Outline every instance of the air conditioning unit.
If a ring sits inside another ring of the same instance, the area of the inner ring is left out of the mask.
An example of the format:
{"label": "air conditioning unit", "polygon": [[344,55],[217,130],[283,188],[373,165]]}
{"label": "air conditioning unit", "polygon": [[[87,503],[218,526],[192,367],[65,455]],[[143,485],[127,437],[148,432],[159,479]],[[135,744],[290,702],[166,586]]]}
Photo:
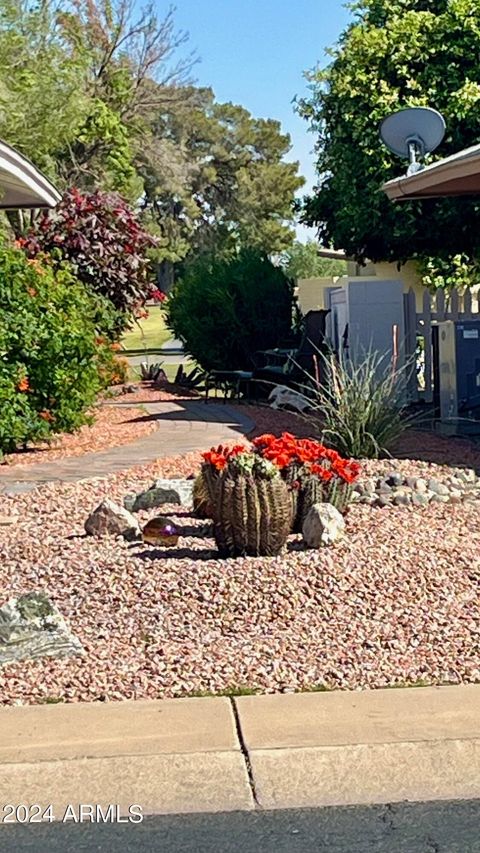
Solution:
{"label": "air conditioning unit", "polygon": [[446,321],[438,323],[438,395],[441,421],[450,421],[460,418],[480,418],[480,320],[463,320],[461,321]]}

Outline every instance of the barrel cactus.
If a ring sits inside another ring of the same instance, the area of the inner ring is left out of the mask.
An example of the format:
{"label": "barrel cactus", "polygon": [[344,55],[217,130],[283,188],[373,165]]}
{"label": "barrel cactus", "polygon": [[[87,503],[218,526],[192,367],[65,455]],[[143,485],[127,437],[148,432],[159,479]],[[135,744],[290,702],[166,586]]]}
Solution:
{"label": "barrel cactus", "polygon": [[309,474],[300,478],[298,488],[291,493],[295,495],[295,514],[293,524],[293,532],[302,532],[304,520],[312,506],[318,503],[330,503],[340,512],[344,514],[351,499],[352,486],[336,476],[327,481],[321,479],[315,474]]}
{"label": "barrel cactus", "polygon": [[275,462],[290,490],[292,509],[292,532],[301,532],[304,520],[311,506],[317,503],[330,503],[341,512],[345,512],[351,497],[353,483],[358,476],[360,469],[356,462],[344,459],[335,451],[312,439],[299,439],[285,432],[282,436],[263,435],[253,441],[256,450],[263,458]]}
{"label": "barrel cactus", "polygon": [[270,478],[263,478],[253,475],[246,475],[229,471],[225,473],[219,478],[214,535],[221,556],[274,556],[280,553],[286,542],[291,528],[291,502],[287,486],[278,474]]}
{"label": "barrel cactus", "polygon": [[193,512],[196,517],[202,519],[212,519],[214,511],[210,488],[209,487],[208,476],[202,469],[195,479],[193,486]]}
{"label": "barrel cactus", "polygon": [[220,554],[225,557],[249,556],[276,556],[284,546],[291,529],[292,505],[289,491],[276,466],[241,445],[231,449],[216,449],[204,455],[204,465],[202,470],[213,505],[214,535]]}

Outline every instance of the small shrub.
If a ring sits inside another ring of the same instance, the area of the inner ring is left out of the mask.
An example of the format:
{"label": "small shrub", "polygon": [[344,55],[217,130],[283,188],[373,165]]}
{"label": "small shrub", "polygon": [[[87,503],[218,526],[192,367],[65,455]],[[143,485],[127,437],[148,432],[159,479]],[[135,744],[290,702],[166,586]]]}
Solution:
{"label": "small shrub", "polygon": [[30,258],[47,252],[57,264],[68,260],[76,278],[87,286],[95,293],[107,298],[117,311],[117,333],[123,331],[138,306],[143,304],[154,287],[147,254],[156,241],[141,225],[133,210],[119,195],[98,190],[92,193],[82,193],[74,188],[66,193],[54,212],[42,215],[27,237],[19,241]]}
{"label": "small shrub", "polygon": [[268,259],[254,252],[246,250],[231,259],[201,258],[189,266],[170,294],[166,307],[167,322],[174,334],[184,342],[186,350],[204,370],[226,370],[245,369],[252,365],[256,351],[277,347],[291,333],[294,301],[292,284],[280,269],[274,266]]}
{"label": "small shrub", "polygon": [[38,260],[28,260],[23,252],[14,248],[0,247],[0,451],[9,452],[29,442],[47,439],[53,433],[73,431],[87,421],[87,409],[93,404],[102,385],[99,370],[103,360],[110,357],[110,344],[99,344],[95,318],[99,308],[98,303],[83,285],[75,281],[68,269],[54,268]]}
{"label": "small shrub", "polygon": [[397,369],[376,352],[367,352],[362,360],[355,364],[343,358],[339,360],[333,355],[318,355],[324,364],[326,379],[323,385],[315,381],[313,390],[308,390],[312,400],[311,416],[321,431],[323,440],[346,458],[376,458],[389,453],[392,446],[404,431],[410,427],[416,418],[406,413],[403,399],[406,377],[411,365]]}

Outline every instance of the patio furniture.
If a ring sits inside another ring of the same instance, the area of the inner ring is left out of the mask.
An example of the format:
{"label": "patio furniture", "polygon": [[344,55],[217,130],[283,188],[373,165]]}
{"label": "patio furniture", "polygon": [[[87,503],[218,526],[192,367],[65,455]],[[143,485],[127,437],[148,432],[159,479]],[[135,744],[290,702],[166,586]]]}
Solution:
{"label": "patio furniture", "polygon": [[207,375],[205,381],[205,402],[209,402],[208,401],[211,390],[215,392],[214,396],[217,400],[219,390],[223,395],[223,400],[225,404],[228,399],[240,401],[242,394],[251,399],[251,382],[253,373],[249,371],[234,370],[236,371],[210,371]]}
{"label": "patio furniture", "polygon": [[276,349],[263,351],[260,354],[267,358],[267,364],[254,370],[252,384],[256,383],[259,389],[266,397],[271,391],[273,386],[280,385],[290,387],[308,384],[310,377],[315,377],[317,373],[319,353],[325,352],[325,340],[326,320],[329,310],[322,310],[308,311],[304,319],[304,330],[300,346],[295,350]]}

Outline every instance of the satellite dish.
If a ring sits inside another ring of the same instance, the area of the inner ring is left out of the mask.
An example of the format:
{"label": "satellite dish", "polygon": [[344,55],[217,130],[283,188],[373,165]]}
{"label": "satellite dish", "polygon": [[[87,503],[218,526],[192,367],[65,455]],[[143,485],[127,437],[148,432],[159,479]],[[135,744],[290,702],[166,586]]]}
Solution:
{"label": "satellite dish", "polygon": [[425,167],[417,160],[438,147],[444,137],[446,126],[442,115],[434,109],[423,107],[414,107],[401,110],[389,116],[382,121],[380,128],[380,136],[385,145],[394,153],[409,160],[408,175],[414,174]]}

